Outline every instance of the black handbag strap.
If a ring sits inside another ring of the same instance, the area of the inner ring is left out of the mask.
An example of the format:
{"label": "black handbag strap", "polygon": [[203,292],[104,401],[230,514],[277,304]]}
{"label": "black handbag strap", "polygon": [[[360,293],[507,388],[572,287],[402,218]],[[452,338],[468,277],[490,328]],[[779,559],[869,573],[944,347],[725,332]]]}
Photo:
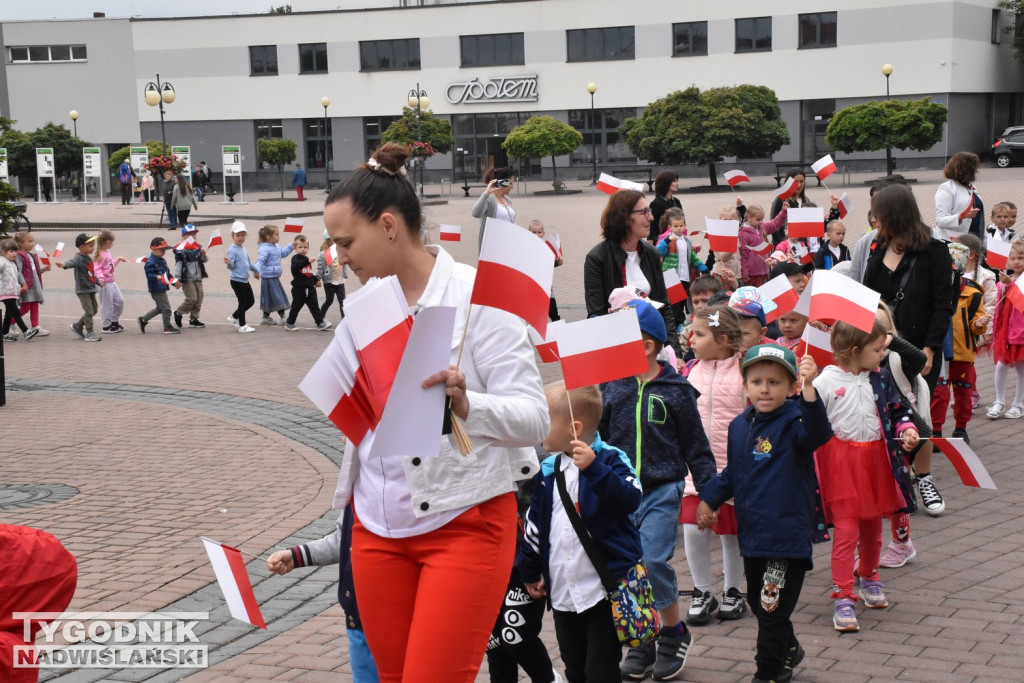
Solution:
{"label": "black handbag strap", "polygon": [[611,577],[606,564],[599,552],[594,541],[589,532],[585,527],[580,516],[567,491],[564,472],[561,467],[560,457],[555,464],[555,478],[558,492],[570,522],[579,539],[584,550],[598,574],[605,591],[610,595],[617,590],[618,582]]}
{"label": "black handbag strap", "polygon": [[904,298],[904,290],[915,265],[917,260],[918,254],[915,254],[910,257],[907,269],[906,269],[901,278],[891,306],[891,310],[894,315],[897,308]]}

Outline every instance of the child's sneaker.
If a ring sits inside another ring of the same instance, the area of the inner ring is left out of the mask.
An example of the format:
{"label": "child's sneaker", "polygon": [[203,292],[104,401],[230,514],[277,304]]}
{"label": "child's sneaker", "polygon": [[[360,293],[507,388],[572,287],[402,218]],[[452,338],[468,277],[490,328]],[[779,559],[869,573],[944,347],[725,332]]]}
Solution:
{"label": "child's sneaker", "polygon": [[227,317],[227,321],[230,323],[237,329],[240,327],[236,318],[230,315]]}
{"label": "child's sneaker", "polygon": [[939,516],[945,509],[945,505],[942,497],[933,482],[931,474],[918,477],[918,486],[922,501],[927,513],[933,516]]}
{"label": "child's sneaker", "polygon": [[120,324],[115,322],[111,324],[109,330],[105,330],[110,333],[118,333],[123,331],[124,329]]}
{"label": "child's sneaker", "polygon": [[85,335],[84,340],[88,342],[98,342],[102,340],[100,336],[94,332],[89,332]]}
{"label": "child's sneaker", "polygon": [[712,615],[719,606],[718,601],[710,591],[702,592],[695,587],[691,593],[691,603],[686,616],[686,622],[690,624],[699,625],[705,624],[710,620]]}
{"label": "child's sneaker", "polygon": [[977,409],[980,402],[980,394],[976,389],[971,391],[971,399],[972,411]]}
{"label": "child's sneaker", "polygon": [[869,580],[861,577],[860,582],[860,595],[864,602],[865,607],[873,609],[880,609],[888,607],[889,604],[884,592],[884,583],[880,580]]}
{"label": "child's sneaker", "polygon": [[75,334],[84,339],[85,338],[85,334],[82,322],[75,322],[70,325],[70,328]]}
{"label": "child's sneaker", "polygon": [[198,319],[190,319],[189,324],[190,327],[199,328],[206,328],[205,324]]}
{"label": "child's sneaker", "polygon": [[183,316],[179,312],[175,311],[173,314],[174,323],[177,328],[182,328]]}
{"label": "child's sneaker", "polygon": [[141,315],[137,320],[141,333],[145,334],[145,329],[148,323]]}
{"label": "child's sneaker", "polygon": [[38,328],[29,328],[25,333],[25,339],[26,341],[30,340],[35,337],[38,333]]}
{"label": "child's sneaker", "polygon": [[692,644],[692,635],[687,629],[681,637],[676,636],[674,627],[663,627],[657,642],[656,659],[653,670],[653,680],[658,681],[665,681],[676,677],[684,668],[689,649]]}
{"label": "child's sneaker", "polygon": [[859,625],[856,617],[854,601],[848,598],[843,598],[834,601],[834,609],[833,624],[836,631],[843,632],[855,632],[859,631]]}
{"label": "child's sneaker", "polygon": [[261,326],[275,326],[276,324],[270,316],[264,315],[261,321]]}
{"label": "child's sneaker", "polygon": [[322,331],[331,329],[333,325],[328,321],[324,320],[319,324],[317,325],[317,329]]}
{"label": "child's sneaker", "polygon": [[109,325],[102,327],[102,331],[105,333],[109,333],[110,332],[112,327]]}
{"label": "child's sneaker", "polygon": [[722,595],[721,607],[717,614],[717,618],[721,620],[732,620],[739,619],[746,613],[746,596],[736,588],[729,588]]}
{"label": "child's sneaker", "polygon": [[18,338],[16,336],[9,334],[7,334],[2,336],[4,341],[9,343],[18,341]]}
{"label": "child's sneaker", "polygon": [[43,336],[41,337],[49,336],[50,332],[47,330],[38,326],[34,328],[37,332],[38,336]]}
{"label": "child's sneaker", "polygon": [[243,325],[238,327],[238,333],[251,333],[255,332],[255,328],[248,325]]}
{"label": "child's sneaker", "polygon": [[284,328],[288,331],[295,331],[298,329],[295,324],[285,322],[284,324]]}
{"label": "child's sneaker", "polygon": [[656,659],[656,642],[651,642],[639,648],[629,648],[620,667],[620,674],[623,679],[643,680],[647,675],[653,671]]}
{"label": "child's sneaker", "polygon": [[164,334],[180,334],[181,330],[176,327],[170,326],[164,328]]}
{"label": "child's sneaker", "polygon": [[916,557],[916,551],[911,541],[903,542],[895,541],[891,541],[886,551],[879,560],[879,566],[885,568],[900,568]]}

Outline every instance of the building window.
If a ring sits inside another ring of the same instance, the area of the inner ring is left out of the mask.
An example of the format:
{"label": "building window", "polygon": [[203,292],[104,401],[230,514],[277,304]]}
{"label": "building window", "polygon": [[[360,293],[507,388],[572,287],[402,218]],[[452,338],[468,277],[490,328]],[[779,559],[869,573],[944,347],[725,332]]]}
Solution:
{"label": "building window", "polygon": [[264,46],[249,46],[250,60],[250,75],[254,76],[259,75],[278,75],[277,45],[266,45]]}
{"label": "building window", "polygon": [[1000,28],[1001,10],[997,8],[992,10],[991,19],[991,44],[1000,44],[1000,36],[1001,32]]}
{"label": "building window", "polygon": [[380,146],[382,135],[393,122],[401,118],[400,116],[380,116],[376,117],[363,117],[364,139],[364,157],[369,158],[376,149]]}
{"label": "building window", "polygon": [[307,168],[325,168],[325,155],[333,167],[333,145],[329,143],[332,130],[332,119],[327,119],[325,132],[325,122],[323,118],[316,118],[312,119],[303,119],[303,123]]}
{"label": "building window", "polygon": [[8,53],[10,63],[39,62],[56,62],[85,61],[87,57],[86,45],[52,45],[45,46],[10,47]]}
{"label": "building window", "polygon": [[740,53],[745,52],[768,51],[772,50],[772,17],[757,17],[755,18],[744,18],[735,20],[735,52]]}
{"label": "building window", "polygon": [[570,156],[570,165],[574,166],[589,165],[593,163],[593,135],[596,133],[598,164],[638,164],[638,159],[631,151],[629,147],[619,136],[618,129],[626,118],[636,118],[637,108],[631,108],[596,109],[592,127],[591,109],[572,110],[568,111],[568,122],[583,135],[583,142]]}
{"label": "building window", "polygon": [[822,12],[820,13],[799,14],[799,49],[807,49],[833,47],[837,47],[837,12]]}
{"label": "building window", "polygon": [[616,60],[631,60],[635,58],[635,27],[631,26],[567,30],[567,49],[569,62]]}
{"label": "building window", "polygon": [[708,55],[708,22],[704,21],[673,24],[673,57]]}
{"label": "building window", "polygon": [[309,73],[328,73],[328,61],[326,43],[315,43],[311,44],[299,44],[299,71],[304,74]]}
{"label": "building window", "polygon": [[402,39],[371,41],[360,41],[360,53],[361,71],[408,70],[420,70],[420,46],[418,37],[410,39]]}
{"label": "building window", "polygon": [[525,65],[524,52],[524,33],[509,33],[504,34],[474,35],[460,37],[462,67],[481,67],[515,65]]}
{"label": "building window", "polygon": [[254,120],[255,136],[257,139],[264,138],[283,138],[283,128],[281,119],[269,119],[265,120]]}

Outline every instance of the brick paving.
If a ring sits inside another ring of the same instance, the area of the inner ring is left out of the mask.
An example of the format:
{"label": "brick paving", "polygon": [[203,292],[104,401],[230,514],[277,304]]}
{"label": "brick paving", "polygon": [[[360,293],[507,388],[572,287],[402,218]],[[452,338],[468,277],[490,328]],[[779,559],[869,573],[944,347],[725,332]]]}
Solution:
{"label": "brick paving", "polygon": [[[8,432],[0,465],[0,484],[63,484],[80,493],[43,505],[3,509],[3,521],[45,528],[59,537],[79,559],[80,580],[71,609],[176,610],[210,611],[211,619],[199,639],[210,645],[212,667],[205,672],[144,670],[58,672],[57,681],[192,679],[198,681],[351,680],[334,568],[299,570],[285,577],[268,576],[262,561],[247,564],[270,630],[253,629],[230,619],[197,536],[211,536],[255,554],[322,536],[334,525],[331,506],[341,439],[300,394],[296,385],[328,341],[303,313],[298,334],[287,334],[278,326],[239,336],[225,321],[234,301],[214,249],[202,319],[210,326],[174,337],[139,333],[133,319],[151,307],[140,265],[121,264],[117,276],[126,298],[123,335],[105,335],[102,344],[80,343],[66,326],[80,314],[67,272],[46,273],[47,298],[41,320],[52,336],[5,345],[9,404],[0,411]],[[818,548],[795,621],[808,656],[795,678],[802,681],[1021,680],[1019,649],[1024,643],[1024,530],[1020,458],[1024,421],[988,421],[980,411],[970,426],[972,442],[1001,489],[997,493],[961,487],[947,459],[937,454],[932,471],[947,500],[947,513],[935,519],[920,513],[912,519],[918,557],[904,568],[884,571],[892,607],[859,615],[863,631],[841,637],[830,626],[828,547]],[[555,271],[555,294],[567,320],[583,318],[582,259],[598,238],[600,213],[606,198],[588,188],[573,197],[533,197],[528,192],[548,188],[532,182],[522,195],[512,195],[522,224],[537,216],[562,237],[567,264]],[[154,224],[153,208],[66,204],[28,206],[34,224],[54,223],[65,228],[37,230],[37,237],[49,251],[58,239],[72,245],[79,223],[111,227],[119,237],[113,252],[132,258],[146,254],[152,236],[176,237]],[[753,674],[754,620],[698,626],[684,681],[742,681]],[[256,229],[276,216],[315,212],[322,206],[322,193],[305,203],[266,201],[275,193],[252,194],[246,207],[205,202],[199,213],[204,241],[214,221],[246,220],[250,229],[249,249],[254,254]],[[428,228],[443,222],[463,225],[464,242],[445,245],[460,261],[474,261],[477,222],[468,215],[474,199],[452,198],[445,204],[427,206]],[[989,205],[1006,198],[1024,207],[1024,170],[984,168],[977,186]],[[731,192],[684,191],[680,195],[692,227],[734,200]],[[832,190],[851,194],[856,208],[848,220],[848,245],[866,229],[867,176],[855,176],[849,187],[833,181]],[[929,221],[937,172],[919,172],[914,190]],[[774,180],[759,178],[741,194],[748,203],[769,204]],[[978,363],[982,407],[992,400],[992,365],[987,359]],[[307,217],[305,233],[318,247],[322,218]],[[542,633],[557,667],[561,666],[549,618]],[[689,575],[681,549],[675,561],[682,589],[689,589]],[[824,204],[825,191],[811,183],[810,197]],[[546,379],[558,371],[544,365]]]}

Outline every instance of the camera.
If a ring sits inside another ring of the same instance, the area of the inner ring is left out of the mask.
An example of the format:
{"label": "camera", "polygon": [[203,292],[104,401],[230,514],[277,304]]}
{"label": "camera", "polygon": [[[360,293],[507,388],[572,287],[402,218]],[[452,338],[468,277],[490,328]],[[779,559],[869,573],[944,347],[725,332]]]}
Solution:
{"label": "camera", "polygon": [[496,182],[495,185],[497,187],[503,188],[511,186],[511,181],[508,179],[501,179]]}

